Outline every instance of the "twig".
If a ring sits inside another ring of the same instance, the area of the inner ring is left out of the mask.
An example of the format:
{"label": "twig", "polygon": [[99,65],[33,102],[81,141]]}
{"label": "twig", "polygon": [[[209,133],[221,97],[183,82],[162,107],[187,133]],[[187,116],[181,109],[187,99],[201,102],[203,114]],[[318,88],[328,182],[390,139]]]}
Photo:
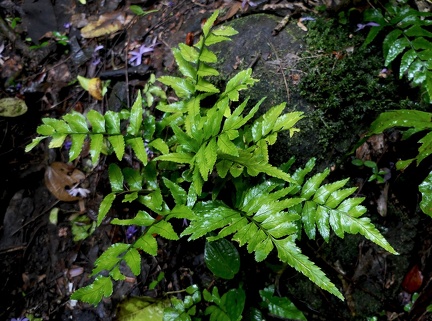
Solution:
{"label": "twig", "polygon": [[287,101],[289,104],[290,100],[290,91],[288,85],[283,69],[281,61],[273,45],[269,42],[268,44],[271,48],[275,55],[277,60],[278,60],[280,69],[284,82],[287,94]]}

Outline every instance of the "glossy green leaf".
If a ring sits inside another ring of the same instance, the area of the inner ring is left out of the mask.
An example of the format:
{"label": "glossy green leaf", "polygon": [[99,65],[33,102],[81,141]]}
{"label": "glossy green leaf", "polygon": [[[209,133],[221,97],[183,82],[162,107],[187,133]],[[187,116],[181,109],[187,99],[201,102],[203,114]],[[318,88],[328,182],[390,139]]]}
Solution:
{"label": "glossy green leaf", "polygon": [[47,138],[47,136],[41,136],[33,139],[32,142],[27,145],[26,144],[25,151],[27,153],[33,149],[35,147],[43,140]]}
{"label": "glossy green leaf", "polygon": [[115,267],[122,259],[122,257],[125,253],[130,247],[130,244],[122,243],[114,243],[107,249],[103,252],[95,262],[95,267],[92,272],[92,275],[95,275],[105,270],[109,271]]}
{"label": "glossy green leaf", "polygon": [[418,150],[419,152],[416,158],[417,160],[417,165],[427,157],[432,154],[432,132],[428,132],[423,138],[419,140],[419,142],[421,145]]}
{"label": "glossy green leaf", "polygon": [[342,180],[328,184],[322,185],[316,192],[313,198],[314,202],[316,202],[319,204],[325,204],[325,203],[330,195],[332,193],[346,185],[348,183],[349,179],[344,179],[346,180]]}
{"label": "glossy green leaf", "polygon": [[205,262],[210,271],[217,276],[226,279],[232,279],[238,272],[240,268],[240,256],[236,248],[232,243],[225,239],[220,239],[220,240],[209,242],[208,240],[205,245],[204,256]]}
{"label": "glossy green leaf", "polygon": [[124,137],[121,135],[115,135],[113,136],[108,136],[108,140],[111,144],[112,148],[113,148],[115,153],[118,160],[122,160],[125,150],[125,146]]}
{"label": "glossy green leaf", "polygon": [[243,90],[248,88],[248,86],[252,85],[258,80],[251,78],[252,71],[251,67],[250,69],[243,70],[238,73],[232,78],[227,82],[226,88],[223,94],[228,96],[230,100],[234,101],[238,101],[239,99],[239,90]]}
{"label": "glossy green leaf", "polygon": [[357,189],[356,187],[351,187],[353,188],[348,188],[342,189],[332,192],[326,201],[325,205],[330,208],[335,208],[345,199],[354,193]]}
{"label": "glossy green leaf", "polygon": [[72,144],[69,151],[69,161],[72,161],[79,157],[80,154],[84,146],[84,141],[87,136],[86,134],[72,134],[70,135],[72,142]]}
{"label": "glossy green leaf", "polygon": [[310,199],[316,192],[325,178],[329,175],[330,171],[331,170],[327,169],[323,172],[317,174],[307,180],[304,184],[301,193],[301,197],[306,199]]}
{"label": "glossy green leaf", "polygon": [[141,257],[138,251],[134,248],[130,248],[125,254],[123,258],[123,259],[126,263],[134,275],[137,276],[141,273]]}
{"label": "glossy green leaf", "polygon": [[62,134],[72,133],[72,131],[70,127],[64,120],[60,120],[51,118],[43,118],[42,121],[45,124],[50,126],[54,128],[57,133]]}
{"label": "glossy green leaf", "polygon": [[131,168],[127,167],[122,170],[123,175],[126,182],[129,187],[130,190],[139,191],[142,189],[142,181],[143,179],[140,172],[138,170]]}
{"label": "glossy green leaf", "polygon": [[304,230],[307,235],[309,239],[315,239],[316,233],[316,227],[315,229],[317,218],[316,219],[317,209],[317,204],[314,202],[310,201],[306,201],[303,207],[302,214],[302,221]]}
{"label": "glossy green leaf", "polygon": [[199,60],[206,63],[216,63],[217,61],[217,56],[211,51],[206,47],[203,47],[199,57]]}
{"label": "glossy green leaf", "polygon": [[292,241],[287,238],[279,240],[274,240],[274,243],[277,249],[279,258],[284,262],[288,264],[299,272],[303,274],[310,279],[310,280],[323,289],[331,293],[343,301],[344,299],[343,295],[322,271],[322,270],[309,260],[306,256],[302,254],[300,249]]}
{"label": "glossy green leaf", "polygon": [[211,201],[207,202],[201,202],[196,204],[194,208],[194,212],[198,219],[191,221],[189,226],[181,233],[181,236],[190,235],[189,240],[193,240],[203,236],[212,231],[223,227],[229,223],[233,219],[239,216],[239,212],[227,206],[219,201]]}
{"label": "glossy green leaf", "polygon": [[209,82],[201,78],[200,78],[197,83],[196,86],[196,90],[197,90],[210,93],[218,93],[219,91],[219,89]]}
{"label": "glossy green leaf", "polygon": [[217,142],[217,146],[222,153],[234,156],[239,156],[237,147],[229,138],[227,133],[222,133],[218,138]]}
{"label": "glossy green leaf", "polygon": [[51,141],[49,143],[48,147],[51,148],[57,148],[61,147],[64,143],[64,142],[67,137],[67,135],[65,134],[53,134],[52,137]]}
{"label": "glossy green leaf", "polygon": [[413,37],[432,37],[432,33],[426,30],[420,26],[416,24],[404,31],[406,36]]}
{"label": "glossy green leaf", "polygon": [[225,178],[229,171],[233,163],[231,161],[223,160],[216,164],[216,168],[217,172],[221,178]]}
{"label": "glossy green leaf", "polygon": [[185,190],[182,187],[175,183],[164,177],[163,176],[163,181],[170,191],[170,193],[173,197],[176,204],[178,205],[182,205],[186,204],[187,198],[187,194]]}
{"label": "glossy green leaf", "polygon": [[164,220],[161,220],[150,227],[148,233],[153,234],[157,234],[169,240],[178,240],[179,238],[177,234],[174,230],[172,224]]}
{"label": "glossy green leaf", "polygon": [[112,224],[125,226],[132,225],[144,226],[148,226],[152,225],[155,221],[155,219],[150,215],[146,212],[141,210],[142,211],[138,211],[135,217],[131,219],[122,219],[114,218],[111,222]]}
{"label": "glossy green leaf", "polygon": [[194,86],[193,84],[190,80],[177,77],[169,76],[163,76],[158,79],[158,80],[164,84],[168,86],[172,87],[178,97],[186,99],[190,97],[194,91]]}
{"label": "glossy green leaf", "polygon": [[113,163],[112,162],[109,166],[108,171],[111,188],[113,192],[119,192],[123,191],[123,184],[124,178],[122,172],[120,168],[117,164]]}
{"label": "glossy green leaf", "polygon": [[186,45],[187,44],[181,43],[178,46],[179,49],[182,57],[187,61],[189,62],[196,63],[198,62],[198,58],[200,54],[194,47]]}
{"label": "glossy green leaf", "polygon": [[384,56],[385,58],[388,54],[390,49],[394,43],[399,37],[402,33],[403,32],[399,29],[394,29],[386,36],[383,42],[383,50]]}
{"label": "glossy green leaf", "polygon": [[140,321],[144,320],[149,321],[161,321],[164,317],[164,309],[170,306],[170,299],[156,299],[148,297],[129,297],[119,303],[116,315],[116,321]]}
{"label": "glossy green leaf", "polygon": [[193,159],[193,155],[188,153],[169,153],[171,154],[162,155],[158,156],[155,160],[162,161],[167,161],[184,164],[189,164],[191,163]]}
{"label": "glossy green leaf", "polygon": [[294,320],[300,320],[305,321],[307,320],[303,313],[298,309],[296,307],[287,297],[282,297],[274,296],[274,285],[272,285],[259,291],[261,297],[263,301],[262,305],[269,310],[269,313],[274,316],[285,319]]}
{"label": "glossy green leaf", "polygon": [[204,37],[207,37],[215,22],[219,14],[219,12],[217,9],[206,21],[202,27],[202,32],[203,30]]}
{"label": "glossy green leaf", "polygon": [[103,147],[104,139],[102,134],[91,134],[90,137],[90,150],[91,160],[92,164],[96,164],[99,158],[101,151]]}
{"label": "glossy green leaf", "polygon": [[153,147],[160,151],[163,154],[168,154],[169,152],[169,148],[165,141],[160,138],[158,138],[152,141],[148,144],[149,147]]}
{"label": "glossy green leaf", "polygon": [[195,79],[197,72],[191,63],[186,60],[182,55],[180,50],[176,48],[173,49],[173,54],[177,63],[179,71],[186,77],[193,79]]}
{"label": "glossy green leaf", "polygon": [[89,121],[92,127],[92,132],[95,133],[105,133],[105,119],[103,115],[96,111],[92,109],[87,114],[87,118]]}
{"label": "glossy green leaf", "polygon": [[142,104],[142,98],[141,91],[138,91],[137,97],[132,107],[130,112],[129,123],[127,129],[128,134],[132,135],[133,136],[137,136],[139,133],[142,122],[142,115],[143,111]]}
{"label": "glossy green leaf", "polygon": [[432,217],[432,171],[426,178],[419,186],[419,191],[420,191],[422,195],[422,199],[420,203],[420,207],[423,212],[428,215]]}
{"label": "glossy green leaf", "polygon": [[98,214],[97,223],[98,227],[100,225],[110,209],[115,198],[116,198],[116,194],[114,193],[109,193],[111,194],[106,195],[102,201],[100,205]]}
{"label": "glossy green leaf", "polygon": [[105,113],[104,118],[105,116],[105,123],[106,129],[108,134],[112,135],[116,135],[120,134],[120,117],[119,113],[114,112],[110,110]]}
{"label": "glossy green leaf", "polygon": [[63,118],[68,124],[70,127],[73,133],[80,133],[84,134],[89,132],[86,119],[83,115],[77,112],[71,112],[71,113],[64,115]]}
{"label": "glossy green leaf", "polygon": [[134,152],[136,157],[141,161],[144,166],[147,165],[148,161],[148,157],[144,142],[142,138],[141,137],[137,137],[135,138],[129,139],[125,142],[130,146],[131,146]]}
{"label": "glossy green leaf", "polygon": [[417,55],[414,49],[411,49],[404,53],[404,54],[401,59],[400,70],[400,72],[399,77],[402,78],[403,74],[407,71],[413,61],[416,59]]}
{"label": "glossy green leaf", "polygon": [[372,123],[369,130],[369,134],[375,134],[382,133],[384,130],[395,127],[414,127],[418,129],[423,129],[432,128],[431,115],[430,113],[421,111],[413,110],[398,110],[394,111],[390,111],[386,112],[380,114],[376,120]]}
{"label": "glossy green leaf", "polygon": [[416,59],[409,67],[407,72],[407,76],[408,80],[412,81],[414,85],[422,85],[423,81],[427,80],[426,79],[426,67],[427,63],[419,59]]}
{"label": "glossy green leaf", "polygon": [[40,135],[49,136],[55,133],[56,132],[54,128],[52,126],[43,124],[38,126],[36,132]]}
{"label": "glossy green leaf", "polygon": [[110,297],[113,291],[113,286],[112,281],[110,277],[97,276],[93,283],[85,287],[81,288],[76,291],[71,295],[71,299],[78,300],[91,304],[95,306],[101,301],[103,297]]}
{"label": "glossy green leaf", "polygon": [[149,233],[146,233],[140,237],[134,244],[134,247],[140,249],[145,252],[153,256],[157,256],[157,242],[155,238]]}
{"label": "glossy green leaf", "polygon": [[213,34],[217,36],[224,36],[229,37],[238,34],[238,32],[233,28],[229,26],[222,26],[218,27],[213,30],[212,31]]}
{"label": "glossy green leaf", "polygon": [[418,37],[418,38],[413,39],[412,44],[415,50],[426,49],[430,49],[431,47],[431,42],[426,39],[422,37]]}
{"label": "glossy green leaf", "polygon": [[410,46],[410,41],[406,38],[399,38],[391,44],[388,53],[385,57],[385,60],[384,65],[388,67],[390,63],[409,46]]}
{"label": "glossy green leaf", "polygon": [[198,75],[202,77],[207,76],[218,76],[219,74],[219,72],[215,69],[211,67],[204,63],[201,63],[197,72]]}

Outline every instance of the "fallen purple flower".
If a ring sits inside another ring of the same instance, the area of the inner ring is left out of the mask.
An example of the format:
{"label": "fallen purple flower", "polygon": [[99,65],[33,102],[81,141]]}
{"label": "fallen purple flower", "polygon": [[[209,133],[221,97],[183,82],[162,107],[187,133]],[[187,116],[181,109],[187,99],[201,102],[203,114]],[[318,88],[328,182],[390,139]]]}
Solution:
{"label": "fallen purple flower", "polygon": [[141,65],[143,55],[144,55],[153,51],[153,48],[151,47],[146,47],[145,45],[141,45],[138,49],[130,52],[129,53],[131,56],[130,60],[129,58],[129,63],[133,66],[137,66]]}
{"label": "fallen purple flower", "polygon": [[374,27],[381,26],[377,23],[373,22],[369,22],[365,24],[357,24],[357,29],[354,31],[356,32],[365,28],[366,27]]}
{"label": "fallen purple flower", "polygon": [[71,148],[72,142],[73,141],[66,141],[64,144],[64,148],[67,150],[69,150]]}
{"label": "fallen purple flower", "polygon": [[93,51],[91,64],[95,66],[99,64],[101,62],[101,58],[99,56],[98,51],[99,51],[105,47],[103,45],[99,45],[95,47],[94,51]]}
{"label": "fallen purple flower", "polygon": [[138,228],[134,225],[132,225],[128,227],[126,231],[126,239],[129,240],[131,239],[138,230]]}
{"label": "fallen purple flower", "polygon": [[316,19],[312,17],[306,16],[307,17],[302,17],[300,18],[300,22],[307,21],[315,21]]}
{"label": "fallen purple flower", "polygon": [[69,195],[76,197],[77,196],[85,198],[91,192],[87,189],[75,187],[67,191]]}
{"label": "fallen purple flower", "polygon": [[12,318],[11,321],[29,321],[29,319],[25,317],[21,317],[17,318]]}

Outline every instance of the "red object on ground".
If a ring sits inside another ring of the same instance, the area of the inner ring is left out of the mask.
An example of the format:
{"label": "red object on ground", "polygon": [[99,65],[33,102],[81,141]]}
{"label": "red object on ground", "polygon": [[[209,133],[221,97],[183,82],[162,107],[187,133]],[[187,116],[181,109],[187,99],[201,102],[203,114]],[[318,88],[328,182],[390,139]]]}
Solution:
{"label": "red object on ground", "polygon": [[417,291],[421,286],[423,281],[423,277],[422,273],[419,269],[418,265],[414,265],[411,269],[405,276],[403,280],[402,285],[403,289],[409,293],[413,293]]}

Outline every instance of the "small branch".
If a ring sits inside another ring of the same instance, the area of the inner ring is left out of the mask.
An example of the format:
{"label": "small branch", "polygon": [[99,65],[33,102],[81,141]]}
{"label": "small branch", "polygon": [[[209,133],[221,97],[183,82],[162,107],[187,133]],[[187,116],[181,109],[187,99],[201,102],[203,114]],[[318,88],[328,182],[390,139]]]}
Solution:
{"label": "small branch", "polygon": [[289,88],[284,72],[281,61],[273,45],[269,42],[268,44],[271,48],[275,55],[277,60],[279,63],[280,70],[283,78],[287,94],[287,103],[289,103],[290,99],[290,92]]}

